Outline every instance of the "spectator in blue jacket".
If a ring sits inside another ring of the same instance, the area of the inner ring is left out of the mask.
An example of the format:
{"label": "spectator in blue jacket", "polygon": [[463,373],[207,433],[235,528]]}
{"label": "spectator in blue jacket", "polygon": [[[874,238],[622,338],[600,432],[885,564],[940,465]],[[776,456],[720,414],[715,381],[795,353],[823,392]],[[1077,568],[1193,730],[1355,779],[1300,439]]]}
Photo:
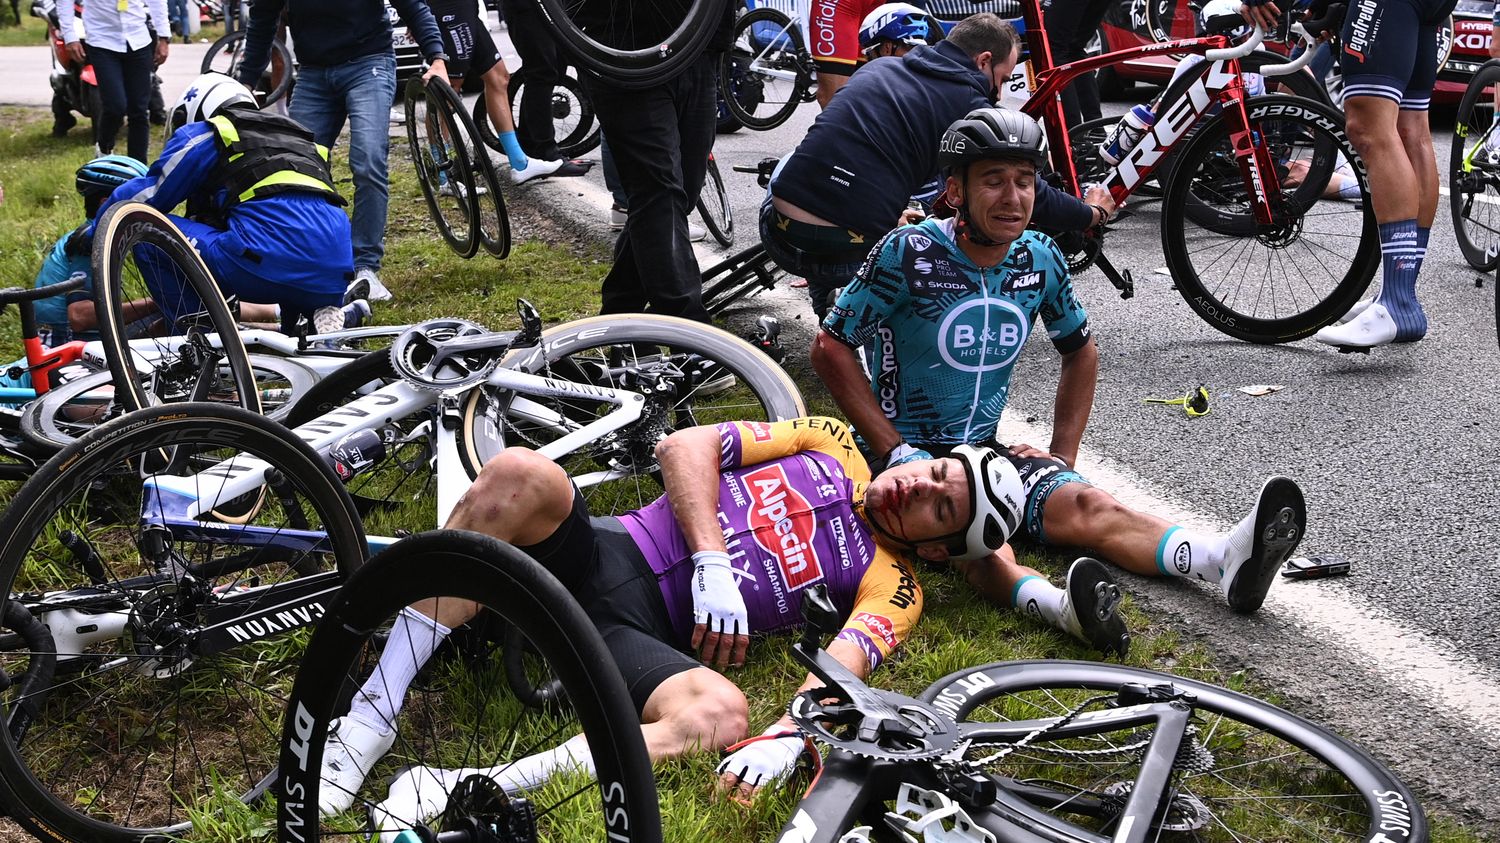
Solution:
{"label": "spectator in blue jacket", "polygon": [[[349,161],[354,180],[353,259],[356,270],[355,285],[368,284],[368,298],[378,302],[392,297],[377,275],[383,260],[388,198],[389,110],[396,95],[396,67],[391,28],[382,0],[257,0],[251,6],[239,81],[253,87],[269,61],[271,43],[284,9],[298,63],[297,90],[290,106],[291,117],[311,130],[316,143],[332,149],[347,119],[350,125]],[[430,66],[423,79],[447,75],[446,56],[436,21],[423,0],[390,0],[401,20],[412,32]]]}

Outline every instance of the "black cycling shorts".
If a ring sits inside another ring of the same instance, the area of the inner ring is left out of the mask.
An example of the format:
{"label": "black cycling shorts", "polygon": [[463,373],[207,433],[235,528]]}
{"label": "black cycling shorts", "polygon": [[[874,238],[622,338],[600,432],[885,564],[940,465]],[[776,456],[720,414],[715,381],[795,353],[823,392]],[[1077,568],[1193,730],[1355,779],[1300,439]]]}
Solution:
{"label": "black cycling shorts", "polygon": [[575,489],[573,512],[550,536],[536,545],[521,548],[554,574],[576,597],[600,633],[623,676],[638,713],[643,711],[649,697],[665,679],[702,665],[687,652],[670,643],[676,638],[668,616],[656,575],[619,520],[613,517],[590,517],[581,494]]}
{"label": "black cycling shorts", "polygon": [[486,26],[479,16],[477,3],[467,0],[427,0],[438,25],[445,50],[449,57],[446,65],[450,77],[468,76],[471,71],[481,76],[502,61],[501,55]]}
{"label": "black cycling shorts", "polygon": [[1355,0],[1347,12],[1341,34],[1340,66],[1344,79],[1344,97],[1361,96],[1377,97],[1397,102],[1401,110],[1424,111],[1428,109],[1437,74],[1437,33],[1456,5],[1456,0]]}

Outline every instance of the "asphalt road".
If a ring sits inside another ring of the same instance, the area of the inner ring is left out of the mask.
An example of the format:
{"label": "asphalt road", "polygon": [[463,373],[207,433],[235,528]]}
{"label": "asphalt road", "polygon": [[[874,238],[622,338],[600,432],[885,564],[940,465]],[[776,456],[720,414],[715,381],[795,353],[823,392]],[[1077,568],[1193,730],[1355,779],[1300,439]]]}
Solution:
{"label": "asphalt road", "polygon": [[[1278,585],[1265,609],[1252,619],[1232,617],[1217,596],[1183,583],[1126,577],[1126,585],[1158,621],[1206,642],[1227,662],[1248,667],[1283,692],[1286,704],[1373,747],[1436,804],[1485,828],[1500,827],[1500,812],[1489,786],[1500,779],[1500,588],[1500,506],[1500,434],[1493,278],[1480,287],[1459,254],[1443,196],[1419,290],[1432,329],[1424,342],[1347,356],[1308,340],[1269,348],[1224,337],[1198,318],[1156,268],[1163,266],[1158,207],[1146,202],[1109,233],[1106,250],[1117,267],[1133,269],[1138,294],[1124,302],[1096,269],[1074,280],[1103,354],[1098,391],[1085,442],[1084,471],[1122,498],[1172,517],[1219,529],[1243,516],[1265,476],[1282,473],[1299,480],[1309,503],[1309,529],[1302,551],[1346,555],[1354,569],[1346,579]],[[730,171],[791,150],[818,113],[808,104],[775,132],[720,135],[715,153],[733,198],[739,249],[753,241],[760,193],[751,176]],[[538,203],[595,237],[608,238],[608,202],[597,167],[590,176],[516,188],[510,201]],[[1013,384],[1010,418],[1044,445],[1057,371],[1056,356],[1044,340],[1026,353]],[[764,311],[781,315],[792,369],[802,369],[814,325],[801,290],[779,289],[750,300],[730,318],[737,325]],[[0,101],[46,105],[46,48],[0,48]],[[1173,395],[1201,382],[1213,390],[1213,413],[1193,420],[1172,408],[1142,404],[1143,397]],[[165,69],[168,98],[194,75],[204,45],[177,45]],[[1451,116],[1434,114],[1438,160],[1446,165]],[[1254,398],[1235,389],[1248,384],[1284,385],[1285,389]],[[1112,103],[1107,110],[1120,114],[1129,103]],[[704,265],[721,252],[705,248]]]}

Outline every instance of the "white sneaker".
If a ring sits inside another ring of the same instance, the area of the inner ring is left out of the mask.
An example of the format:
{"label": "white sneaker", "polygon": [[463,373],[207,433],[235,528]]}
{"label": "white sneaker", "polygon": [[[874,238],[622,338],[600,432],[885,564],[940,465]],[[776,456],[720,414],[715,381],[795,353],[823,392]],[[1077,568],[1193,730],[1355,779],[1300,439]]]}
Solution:
{"label": "white sneaker", "polygon": [[1374,303],[1375,299],[1362,299],[1355,304],[1335,323],[1340,325],[1345,324],[1354,320],[1370,306]]}
{"label": "white sneaker", "polygon": [[521,184],[532,179],[552,174],[562,166],[563,160],[555,160],[547,161],[534,158],[530,158],[526,167],[522,169],[512,169],[510,175],[511,181],[515,184]]}
{"label": "white sneaker", "polygon": [[393,299],[393,295],[381,282],[375,270],[368,267],[359,267],[356,272],[354,283],[366,282],[368,286],[367,294],[363,296],[357,296],[354,298],[365,298],[372,302],[389,301]]}
{"label": "white sneaker", "polygon": [[324,749],[319,790],[319,810],[322,817],[332,816],[346,811],[354,804],[356,795],[372,767],[393,745],[396,732],[382,733],[355,718],[343,717],[332,721]]}
{"label": "white sneaker", "polygon": [[1103,654],[1115,653],[1123,658],[1128,651],[1130,636],[1118,610],[1121,602],[1121,592],[1107,566],[1098,560],[1082,556],[1070,566],[1067,574],[1061,619],[1064,629]]}
{"label": "white sneaker", "polygon": [[620,230],[624,228],[628,219],[628,210],[622,206],[616,205],[612,205],[610,213],[610,228],[613,230]]}
{"label": "white sneaker", "polygon": [[439,815],[446,809],[450,794],[460,779],[459,772],[421,766],[413,766],[404,769],[390,780],[386,800],[368,808],[369,830],[378,835],[379,843],[394,843],[402,833]]}
{"label": "white sneaker", "polygon": [[1253,613],[1261,606],[1272,582],[1286,561],[1295,550],[1303,535],[1306,519],[1305,502],[1300,488],[1289,478],[1277,476],[1267,480],[1260,491],[1254,511],[1231,530],[1227,553],[1231,556],[1221,578],[1220,586],[1232,611],[1243,614]]}
{"label": "white sneaker", "polygon": [[706,239],[708,234],[707,229],[703,226],[688,219],[688,235],[690,242],[700,242]]}
{"label": "white sneaker", "polygon": [[1314,335],[1314,339],[1324,344],[1353,349],[1366,349],[1392,343],[1397,337],[1397,326],[1384,305],[1373,303],[1347,323],[1322,328]]}

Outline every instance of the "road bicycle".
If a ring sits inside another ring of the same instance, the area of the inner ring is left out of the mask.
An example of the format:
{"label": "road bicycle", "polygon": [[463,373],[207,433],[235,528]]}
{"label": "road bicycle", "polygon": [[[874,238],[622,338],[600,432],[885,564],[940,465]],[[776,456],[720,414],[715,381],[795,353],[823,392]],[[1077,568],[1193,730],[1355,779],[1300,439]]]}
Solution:
{"label": "road bicycle", "polygon": [[1500,153],[1500,128],[1497,124],[1496,100],[1500,95],[1500,60],[1489,60],[1476,71],[1464,93],[1455,116],[1454,137],[1451,146],[1448,175],[1449,203],[1456,235],[1465,260],[1478,271],[1493,272],[1500,263]]}
{"label": "road bicycle", "polygon": [[504,259],[511,248],[511,232],[499,175],[462,100],[445,79],[433,78],[425,82],[418,77],[407,81],[404,102],[409,155],[416,166],[421,191],[438,231],[455,253],[466,259],[474,256],[481,246],[491,255]]}
{"label": "road bicycle", "polygon": [[801,25],[784,11],[768,3],[749,0],[747,10],[735,19],[731,48],[723,53],[718,73],[720,101],[738,123],[753,130],[766,131],[784,124],[800,104],[815,101],[816,69],[806,44]]}
{"label": "road bicycle", "polygon": [[272,781],[274,730],[304,639],[298,631],[321,616],[344,574],[415,526],[441,524],[485,462],[508,445],[524,444],[564,466],[596,513],[639,507],[659,494],[654,448],[674,428],[740,418],[777,420],[806,413],[796,387],[769,359],[739,339],[700,323],[646,314],[585,319],[544,329],[535,311],[520,303],[521,329],[492,334],[464,320],[436,320],[406,329],[387,349],[367,353],[319,380],[290,410],[291,433],[240,407],[199,403],[154,406],[101,425],[52,458],[19,491],[1,523],[0,574],[9,595],[0,646],[0,669],[16,680],[0,693],[0,712],[13,727],[0,741],[0,799],[20,823],[77,840],[143,840],[188,833],[199,821],[218,826],[243,813],[234,802],[257,803]]}
{"label": "road bicycle", "polygon": [[[844,620],[820,585],[803,595],[804,633],[791,652],[823,685],[793,697],[789,714],[826,758],[778,838],[785,843],[1072,841],[1093,843],[1180,840],[1427,840],[1426,818],[1411,791],[1368,753],[1317,725],[1249,696],[1190,679],[1125,666],[1071,661],[1002,662],[962,669],[937,680],[916,697],[868,687],[819,647]],[[599,667],[599,639],[568,593],[537,563],[505,544],[477,534],[443,531],[415,537],[382,554],[353,576],[315,632],[291,695],[283,732],[278,830],[282,843],[362,839],[365,828],[314,819],[321,754],[330,721],[348,705],[347,689],[364,679],[381,646],[380,633],[413,598],[472,600],[522,628],[563,682],[569,708],[525,714],[502,681],[492,680],[494,653],[449,660],[406,702],[394,750],[359,795],[374,803],[387,795],[383,772],[408,764],[459,771],[441,780],[451,794],[446,812],[409,831],[409,840],[467,843],[577,839],[660,840],[659,821],[634,709],[616,694],[617,671]],[[515,760],[572,736],[582,730],[600,767],[597,780],[567,774],[537,790],[504,793],[497,785]]]}
{"label": "road bicycle", "polygon": [[[1085,178],[1101,182],[1121,205],[1159,169],[1163,169],[1162,243],[1170,276],[1189,306],[1215,330],[1255,343],[1281,343],[1303,338],[1341,317],[1366,289],[1378,264],[1378,233],[1370,203],[1325,198],[1340,166],[1347,164],[1362,197],[1369,194],[1364,167],[1344,130],[1342,115],[1321,101],[1278,94],[1246,96],[1242,59],[1253,52],[1265,35],[1258,29],[1236,47],[1220,34],[1135,47],[1054,67],[1038,2],[1023,3],[1030,62],[1036,73],[1036,89],[1022,110],[1044,125],[1060,187],[1081,196]],[[1203,55],[1205,59],[1179,76],[1161,96],[1156,125],[1114,166],[1101,161],[1092,135],[1075,144],[1056,95],[1079,74],[1137,57],[1164,53]],[[1124,298],[1134,294],[1134,281],[1129,272],[1121,273],[1103,256],[1101,232],[1093,231],[1065,246],[1073,272],[1096,263]],[[1294,62],[1259,66],[1259,72],[1274,81],[1297,71],[1311,59],[1310,50]],[[1309,44],[1313,40],[1298,23],[1297,36]],[[1217,22],[1223,29],[1238,25],[1237,20]]]}

